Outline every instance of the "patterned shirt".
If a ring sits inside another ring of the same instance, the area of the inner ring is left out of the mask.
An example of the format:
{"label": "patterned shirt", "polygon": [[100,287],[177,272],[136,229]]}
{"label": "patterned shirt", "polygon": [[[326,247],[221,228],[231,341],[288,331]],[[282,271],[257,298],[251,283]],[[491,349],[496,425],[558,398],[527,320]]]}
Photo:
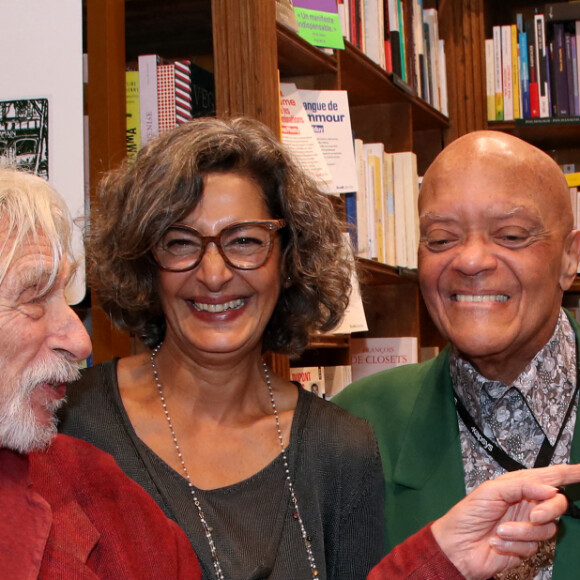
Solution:
{"label": "patterned shirt", "polygon": [[[450,358],[450,368],[453,384],[457,394],[478,427],[487,438],[498,445],[511,457],[526,467],[533,467],[545,437],[555,449],[551,464],[567,463],[569,459],[577,409],[577,375],[575,334],[566,315],[562,309],[553,336],[528,365],[512,385],[486,379],[468,362],[460,357],[456,351],[452,351]],[[497,477],[505,471],[481,446],[458,417],[467,494],[484,481]],[[502,580],[551,580],[555,540],[542,544],[536,556],[526,560],[516,569],[494,576]],[[565,425],[563,425],[570,406],[570,413]]]}

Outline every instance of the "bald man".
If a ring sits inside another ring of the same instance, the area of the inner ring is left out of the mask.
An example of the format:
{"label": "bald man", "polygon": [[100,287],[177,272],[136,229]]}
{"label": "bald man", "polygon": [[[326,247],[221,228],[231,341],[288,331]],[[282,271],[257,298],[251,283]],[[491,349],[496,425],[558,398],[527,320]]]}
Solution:
{"label": "bald man", "polygon": [[[501,132],[484,131],[471,133],[451,143],[435,160],[425,174],[419,200],[420,240],[418,261],[420,286],[429,311],[437,327],[450,343],[438,357],[425,363],[400,367],[358,381],[334,398],[337,403],[373,424],[379,441],[386,483],[386,535],[388,550],[443,513],[482,482],[509,471],[552,464],[580,462],[580,427],[576,428],[578,397],[578,345],[580,327],[561,307],[562,297],[575,278],[579,259],[580,233],[575,231],[567,183],[560,168],[549,156],[526,142]],[[517,570],[495,578],[548,580],[575,578],[580,572],[580,520],[563,516],[557,540],[544,543],[534,558],[524,561]],[[566,492],[572,500],[580,499],[580,492],[571,488]]]}

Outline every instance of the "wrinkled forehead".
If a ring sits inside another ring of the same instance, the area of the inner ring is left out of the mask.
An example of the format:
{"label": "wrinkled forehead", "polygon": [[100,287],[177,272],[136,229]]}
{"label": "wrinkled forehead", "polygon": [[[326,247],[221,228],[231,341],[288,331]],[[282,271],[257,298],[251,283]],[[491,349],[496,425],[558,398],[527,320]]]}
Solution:
{"label": "wrinkled forehead", "polygon": [[41,232],[30,232],[26,233],[14,231],[9,232],[8,227],[0,222],[0,284],[16,285],[33,283],[51,285],[58,276],[64,263],[59,257],[48,237]]}

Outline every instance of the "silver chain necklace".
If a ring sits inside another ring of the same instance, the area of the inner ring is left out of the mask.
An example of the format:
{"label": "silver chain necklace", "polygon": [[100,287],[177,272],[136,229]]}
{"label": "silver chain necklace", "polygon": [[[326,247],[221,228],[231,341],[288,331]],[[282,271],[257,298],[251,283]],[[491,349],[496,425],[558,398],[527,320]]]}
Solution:
{"label": "silver chain necklace", "polygon": [[[154,349],[150,356],[154,379],[159,393],[163,409],[177,454],[178,459],[181,465],[197,510],[203,529],[211,551],[212,561],[218,580],[226,580],[218,557],[218,553],[212,535],[212,529],[208,524],[198,498],[196,489],[193,485],[180,448],[169,412],[155,362],[156,357],[163,343],[161,342]],[[299,523],[301,535],[305,545],[307,557],[311,570],[313,579],[317,579],[319,575],[311,545],[311,541],[307,534],[303,521],[301,517],[293,483],[290,476],[289,463],[283,440],[277,408],[267,364],[263,362],[263,368],[270,399],[275,419],[277,435],[280,444],[286,481],[294,508],[293,516]]]}

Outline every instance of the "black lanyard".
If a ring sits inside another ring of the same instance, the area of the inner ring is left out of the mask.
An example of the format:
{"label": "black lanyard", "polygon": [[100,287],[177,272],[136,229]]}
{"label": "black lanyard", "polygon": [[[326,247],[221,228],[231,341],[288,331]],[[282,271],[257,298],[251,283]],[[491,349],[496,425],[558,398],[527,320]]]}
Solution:
{"label": "black lanyard", "polygon": [[[489,439],[477,426],[474,420],[467,410],[454,390],[454,400],[457,412],[466,427],[472,434],[481,447],[503,468],[507,471],[514,471],[527,468],[524,465],[511,457],[500,447]],[[547,437],[545,437],[533,467],[544,467],[550,465],[557,444],[561,437],[570,415],[575,400],[578,387],[578,379],[577,385],[557,437],[555,444],[552,446]]]}

